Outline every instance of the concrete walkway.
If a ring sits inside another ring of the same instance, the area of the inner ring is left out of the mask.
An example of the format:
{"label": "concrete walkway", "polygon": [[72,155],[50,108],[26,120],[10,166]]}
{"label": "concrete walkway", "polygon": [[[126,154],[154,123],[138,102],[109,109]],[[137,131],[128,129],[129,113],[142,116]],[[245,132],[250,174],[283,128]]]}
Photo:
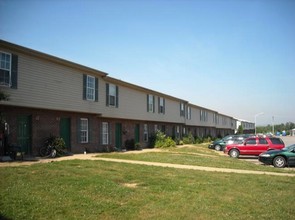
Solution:
{"label": "concrete walkway", "polygon": [[[295,177],[295,174],[289,173],[279,173],[273,172],[257,171],[247,170],[233,169],[225,168],[207,167],[191,165],[172,164],[168,163],[151,162],[119,159],[96,157],[103,154],[76,154],[72,156],[53,158],[36,158],[35,161],[19,161],[0,163],[0,167],[6,167],[19,166],[30,165],[38,163],[48,163],[57,161],[72,160],[78,159],[81,160],[96,160],[112,162],[133,164],[150,166],[165,167],[180,169],[185,169],[203,171],[213,172],[232,173],[246,174],[263,175],[282,176],[286,176]],[[138,151],[126,152],[124,153],[139,153],[156,152],[156,151],[160,152],[162,150],[156,149],[146,149],[142,151]]]}

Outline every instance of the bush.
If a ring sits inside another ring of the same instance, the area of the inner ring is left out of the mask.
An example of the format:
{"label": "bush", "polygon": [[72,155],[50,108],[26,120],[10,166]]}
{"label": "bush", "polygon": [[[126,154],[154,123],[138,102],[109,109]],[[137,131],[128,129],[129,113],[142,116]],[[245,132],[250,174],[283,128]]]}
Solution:
{"label": "bush", "polygon": [[65,140],[64,142],[63,138],[54,136],[52,135],[50,135],[45,141],[45,145],[49,145],[54,146],[57,152],[57,155],[60,156],[64,155],[65,153],[66,146],[65,144]]}
{"label": "bush", "polygon": [[186,144],[194,144],[195,143],[195,139],[191,133],[189,133],[189,134],[183,137],[183,143]]}
{"label": "bush", "polygon": [[162,148],[175,147],[176,145],[175,141],[170,137],[169,136],[167,137],[163,132],[159,131],[157,131],[156,134],[155,147],[158,148]]}
{"label": "bush", "polygon": [[134,139],[129,139],[125,141],[125,146],[126,150],[134,150],[135,148],[135,143]]}

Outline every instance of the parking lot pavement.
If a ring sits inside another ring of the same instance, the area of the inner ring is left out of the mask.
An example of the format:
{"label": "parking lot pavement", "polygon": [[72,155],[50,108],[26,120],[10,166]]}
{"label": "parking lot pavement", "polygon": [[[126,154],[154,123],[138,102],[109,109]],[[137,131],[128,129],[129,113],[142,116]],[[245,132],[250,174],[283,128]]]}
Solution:
{"label": "parking lot pavement", "polygon": [[280,136],[280,137],[283,141],[285,144],[285,146],[288,146],[292,144],[295,144],[295,136]]}

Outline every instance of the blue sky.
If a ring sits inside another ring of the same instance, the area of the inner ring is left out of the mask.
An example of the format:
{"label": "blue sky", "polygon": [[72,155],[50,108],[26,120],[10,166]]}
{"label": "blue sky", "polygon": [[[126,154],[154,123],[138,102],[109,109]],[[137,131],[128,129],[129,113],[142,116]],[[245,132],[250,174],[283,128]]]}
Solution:
{"label": "blue sky", "polygon": [[100,0],[96,1],[92,0],[0,0],[0,39],[27,47],[84,65],[106,72],[111,76],[131,83],[187,100],[191,103],[217,111],[221,113],[254,122],[255,113],[265,112],[257,118],[257,124],[271,124],[273,115],[276,124],[295,120],[295,0],[157,0]]}

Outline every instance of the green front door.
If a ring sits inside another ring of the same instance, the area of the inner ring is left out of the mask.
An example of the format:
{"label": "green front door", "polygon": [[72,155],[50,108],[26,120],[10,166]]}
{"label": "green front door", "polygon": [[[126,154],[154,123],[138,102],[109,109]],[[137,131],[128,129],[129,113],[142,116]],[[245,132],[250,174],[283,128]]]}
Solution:
{"label": "green front door", "polygon": [[17,145],[21,147],[23,152],[25,152],[25,154],[31,154],[31,132],[31,116],[18,116],[17,119]]}
{"label": "green front door", "polygon": [[116,123],[115,132],[115,147],[120,150],[121,150],[122,144],[122,124],[120,123]]}
{"label": "green front door", "polygon": [[66,149],[70,151],[71,149],[71,123],[70,118],[61,118],[60,121],[60,137],[64,140],[66,145]]}
{"label": "green front door", "polygon": [[134,137],[135,143],[139,143],[140,141],[140,125],[139,124],[135,124]]}

